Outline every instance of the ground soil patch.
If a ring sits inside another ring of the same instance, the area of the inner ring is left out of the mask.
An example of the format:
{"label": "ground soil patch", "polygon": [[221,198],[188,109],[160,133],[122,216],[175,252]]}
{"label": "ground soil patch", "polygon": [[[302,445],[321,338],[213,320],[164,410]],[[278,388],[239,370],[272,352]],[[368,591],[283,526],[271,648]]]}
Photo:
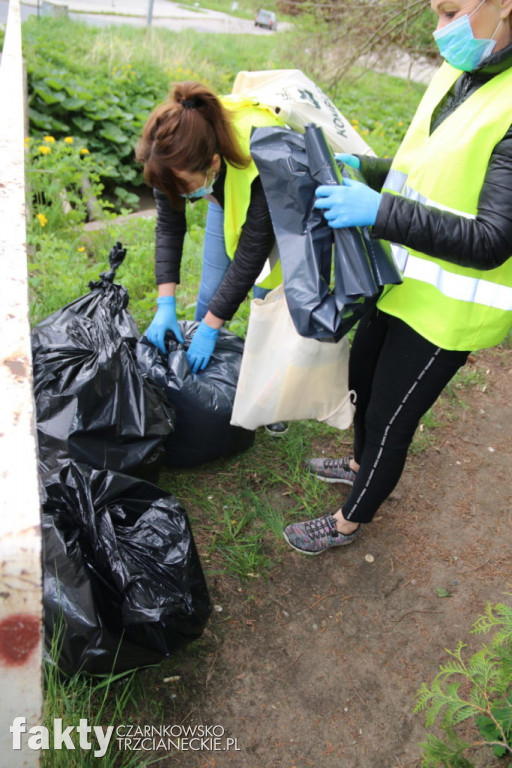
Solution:
{"label": "ground soil patch", "polygon": [[[170,709],[163,707],[162,720],[169,723],[202,723],[222,725],[227,736],[236,738],[240,751],[174,753],[160,760],[157,765],[192,768],[411,768],[419,766],[420,743],[425,737],[422,716],[413,714],[416,692],[423,681],[429,682],[458,640],[467,642],[471,651],[479,647],[483,639],[468,632],[487,602],[501,602],[512,589],[510,545],[512,514],[510,473],[512,420],[510,351],[498,349],[481,353],[473,363],[481,384],[467,389],[455,409],[456,417],[436,431],[435,443],[408,461],[398,488],[355,544],[317,557],[305,557],[278,543],[269,554],[277,562],[267,581],[255,580],[249,591],[219,576],[210,583],[212,602],[223,610],[215,611],[195,654],[191,647],[184,656]],[[158,671],[153,674],[154,696],[169,696],[171,682],[164,683]],[[502,762],[489,753],[475,760],[475,765],[500,768]],[[346,489],[332,485],[333,512]],[[340,447],[321,445],[326,455]],[[448,592],[450,597],[439,597],[438,590]]]}

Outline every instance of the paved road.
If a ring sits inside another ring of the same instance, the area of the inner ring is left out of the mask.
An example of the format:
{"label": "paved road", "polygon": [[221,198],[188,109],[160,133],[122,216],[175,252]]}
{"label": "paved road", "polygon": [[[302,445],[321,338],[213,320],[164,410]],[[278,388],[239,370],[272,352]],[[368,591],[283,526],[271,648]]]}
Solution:
{"label": "paved road", "polygon": [[[177,31],[187,28],[192,28],[199,32],[217,32],[239,34],[271,35],[276,33],[255,26],[251,20],[237,18],[221,12],[203,9],[188,9],[167,0],[154,0],[152,15],[152,24],[156,27],[162,27]],[[147,21],[148,0],[59,0],[59,5],[68,5],[70,18],[84,21],[97,26],[105,26],[113,24],[129,24],[135,26],[145,26]],[[21,20],[26,20],[28,16],[38,14],[38,2],[21,3]],[[5,24],[7,19],[8,1],[0,0],[0,24]],[[39,14],[43,13],[43,0],[39,4]],[[282,24],[281,29],[288,25]]]}

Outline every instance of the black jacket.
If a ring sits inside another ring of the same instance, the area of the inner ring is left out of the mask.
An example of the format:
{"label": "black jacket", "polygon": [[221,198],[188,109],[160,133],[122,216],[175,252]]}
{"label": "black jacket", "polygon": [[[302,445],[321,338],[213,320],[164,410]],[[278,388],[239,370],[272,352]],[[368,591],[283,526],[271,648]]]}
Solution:
{"label": "black jacket", "polygon": [[[246,296],[260,273],[271,250],[275,239],[269,212],[259,175],[253,182],[251,188],[251,197],[246,218],[235,254],[223,281],[209,305],[209,310],[216,316],[224,320],[231,319]],[[156,284],[171,282],[180,283],[180,267],[184,238],[186,231],[185,201],[180,209],[174,208],[165,194],[155,189],[154,194],[157,212],[155,262]],[[213,194],[220,205],[224,207],[224,187],[226,168],[223,162],[219,176],[214,184]]]}
{"label": "black jacket", "polygon": [[[495,268],[505,262],[512,255],[512,125],[492,153],[484,183],[481,190],[476,219],[470,219],[389,193],[383,193],[376,221],[372,233],[374,237],[398,243],[457,265],[485,270]],[[432,119],[431,132],[473,92],[494,76],[512,66],[512,44],[491,57],[473,72],[463,74],[435,111]],[[360,156],[362,172],[369,185],[380,192],[392,160]]]}

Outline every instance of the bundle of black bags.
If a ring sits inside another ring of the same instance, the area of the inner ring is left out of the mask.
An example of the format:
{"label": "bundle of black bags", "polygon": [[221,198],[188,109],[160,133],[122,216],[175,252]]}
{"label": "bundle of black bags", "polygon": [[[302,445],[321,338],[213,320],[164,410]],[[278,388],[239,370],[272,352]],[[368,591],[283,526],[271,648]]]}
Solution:
{"label": "bundle of black bags", "polygon": [[166,357],[143,338],[128,310],[128,292],[113,279],[127,252],[118,242],[109,254],[110,269],[89,285],[90,291],[38,324],[32,332],[34,387],[43,509],[45,631],[47,650],[63,672],[111,673],[158,662],[201,635],[211,611],[208,590],[186,512],[172,494],[156,486],[161,466],[192,466],[248,448],[254,442],[254,433],[229,425],[244,341],[224,330],[207,371],[193,375],[184,356],[197,324],[183,324],[185,346],[169,339]]}

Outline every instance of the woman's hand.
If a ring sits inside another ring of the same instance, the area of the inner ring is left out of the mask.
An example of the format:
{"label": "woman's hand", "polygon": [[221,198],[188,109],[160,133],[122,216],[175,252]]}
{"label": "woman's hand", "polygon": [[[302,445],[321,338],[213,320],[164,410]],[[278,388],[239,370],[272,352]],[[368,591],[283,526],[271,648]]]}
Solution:
{"label": "woman's hand", "polygon": [[341,153],[337,153],[333,156],[335,156],[336,161],[344,163],[346,165],[348,165],[357,170],[360,170],[361,166],[360,159],[356,156],[352,154]]}
{"label": "woman's hand", "polygon": [[329,226],[334,228],[371,226],[375,223],[382,195],[359,181],[349,179],[344,179],[342,185],[324,186],[319,186],[315,192],[317,199],[314,204],[315,208],[322,209]]}
{"label": "woman's hand", "polygon": [[219,331],[219,329],[212,327],[202,320],[194,335],[186,355],[189,366],[194,373],[205,369],[214,350]]}
{"label": "woman's hand", "polygon": [[154,345],[158,347],[163,354],[166,352],[164,338],[167,330],[171,330],[180,343],[184,342],[182,334],[177,320],[175,298],[174,296],[162,296],[157,299],[158,308],[153,320],[145,333],[146,338]]}

